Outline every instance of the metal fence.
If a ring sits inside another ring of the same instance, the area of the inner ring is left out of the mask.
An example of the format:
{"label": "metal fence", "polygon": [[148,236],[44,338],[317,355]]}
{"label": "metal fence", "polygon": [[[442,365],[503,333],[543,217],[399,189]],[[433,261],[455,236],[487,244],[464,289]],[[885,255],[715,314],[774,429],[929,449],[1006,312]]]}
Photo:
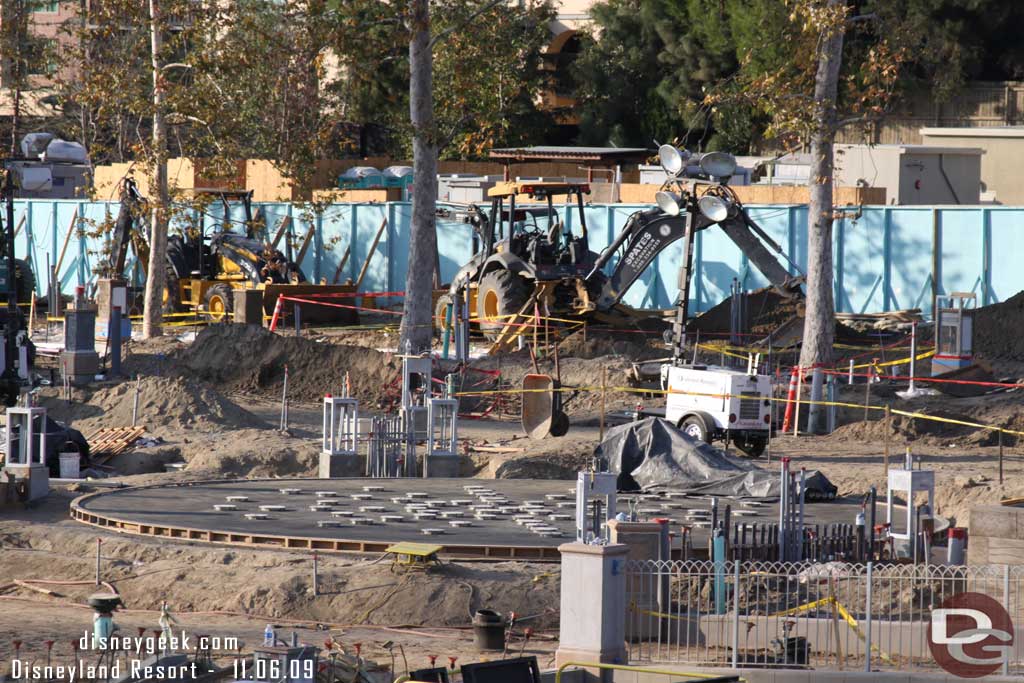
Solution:
{"label": "metal fence", "polygon": [[808,563],[669,562],[648,560],[628,562],[626,569],[626,632],[630,663],[672,662],[706,666],[817,668],[856,670],[939,670],[928,643],[932,610],[954,595],[971,592],[989,596],[1005,608],[1016,627],[1015,649],[1006,651],[1001,669],[1003,674],[1024,674],[1024,566],[963,566]]}

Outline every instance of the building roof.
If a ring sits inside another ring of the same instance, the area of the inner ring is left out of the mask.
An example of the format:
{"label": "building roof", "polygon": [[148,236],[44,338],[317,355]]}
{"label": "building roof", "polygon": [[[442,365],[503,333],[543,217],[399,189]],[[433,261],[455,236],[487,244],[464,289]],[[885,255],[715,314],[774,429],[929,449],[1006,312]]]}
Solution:
{"label": "building roof", "polygon": [[537,146],[531,147],[492,149],[489,155],[491,159],[513,162],[518,161],[559,161],[582,162],[601,162],[610,163],[614,162],[637,163],[645,161],[652,153],[644,148],[588,147],[562,146]]}
{"label": "building roof", "polygon": [[838,143],[834,146],[838,150],[877,150],[881,151],[888,150],[897,151],[901,153],[910,153],[927,155],[932,154],[973,155],[985,155],[985,149],[970,147],[947,147],[924,144],[877,144],[873,145]]}
{"label": "building roof", "polygon": [[922,127],[919,133],[923,136],[936,137],[986,137],[1009,138],[1024,138],[1024,126],[1012,126],[1008,127]]}

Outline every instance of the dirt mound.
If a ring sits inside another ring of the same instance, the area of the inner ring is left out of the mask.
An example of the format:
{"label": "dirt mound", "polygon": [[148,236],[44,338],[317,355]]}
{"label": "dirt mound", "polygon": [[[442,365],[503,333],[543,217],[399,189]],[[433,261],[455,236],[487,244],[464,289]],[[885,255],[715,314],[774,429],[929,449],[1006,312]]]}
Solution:
{"label": "dirt mound", "polygon": [[253,429],[233,433],[231,440],[223,440],[215,447],[199,447],[182,449],[187,471],[228,477],[256,478],[267,477],[317,476],[319,443],[308,439],[296,439],[268,430]]}
{"label": "dirt mound", "polygon": [[277,335],[259,327],[240,325],[214,325],[202,330],[190,348],[181,350],[177,355],[185,369],[197,379],[234,390],[264,393],[280,393],[287,365],[289,398],[308,401],[318,400],[328,393],[340,394],[346,372],[349,373],[352,395],[364,402],[379,404],[387,387],[399,380],[400,360],[371,348],[315,341],[310,339]]}
{"label": "dirt mound", "polygon": [[[260,428],[268,426],[264,421],[236,404],[211,387],[187,378],[151,376],[140,378],[137,423],[151,433],[159,435],[175,434],[183,428],[202,429],[207,428]],[[97,389],[82,402],[69,404],[65,401],[54,398],[44,399],[43,403],[55,419],[73,422],[74,427],[84,432],[103,427],[131,426],[136,388],[135,382],[124,382],[116,385]]]}
{"label": "dirt mound", "polygon": [[[766,338],[771,333],[775,332],[784,324],[794,318],[803,316],[803,299],[785,297],[772,287],[752,291],[747,294],[746,310],[747,334],[751,335],[751,339]],[[693,319],[688,326],[688,332],[699,332],[718,338],[730,332],[731,308],[731,296]],[[837,321],[835,335],[836,341],[850,343],[864,340],[868,336],[847,325]],[[877,334],[873,339],[877,340]]]}
{"label": "dirt mound", "polygon": [[1024,292],[1020,292],[1005,301],[978,308],[974,314],[973,346],[976,354],[987,359],[1001,360],[1024,361],[1024,337],[1020,333],[1024,326]]}
{"label": "dirt mound", "polygon": [[626,330],[615,332],[596,332],[588,330],[586,334],[581,331],[573,333],[564,339],[559,346],[561,356],[582,359],[593,359],[606,356],[616,356],[635,361],[668,356],[660,332],[637,330]]}

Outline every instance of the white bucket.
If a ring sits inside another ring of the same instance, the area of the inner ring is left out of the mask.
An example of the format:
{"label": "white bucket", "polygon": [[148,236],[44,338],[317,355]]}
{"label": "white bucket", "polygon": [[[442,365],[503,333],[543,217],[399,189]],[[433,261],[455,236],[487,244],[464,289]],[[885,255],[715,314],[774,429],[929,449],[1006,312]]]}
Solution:
{"label": "white bucket", "polygon": [[60,477],[63,479],[75,479],[80,478],[80,454],[77,452],[59,453],[59,465]]}

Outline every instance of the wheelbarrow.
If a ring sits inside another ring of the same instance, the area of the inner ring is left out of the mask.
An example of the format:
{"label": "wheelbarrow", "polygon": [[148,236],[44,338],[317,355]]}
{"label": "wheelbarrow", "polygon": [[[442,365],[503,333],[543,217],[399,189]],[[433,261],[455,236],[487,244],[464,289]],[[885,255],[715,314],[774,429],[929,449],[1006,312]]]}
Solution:
{"label": "wheelbarrow", "polygon": [[568,416],[564,411],[564,407],[574,396],[563,402],[560,383],[549,375],[541,374],[527,374],[523,379],[523,386],[521,420],[523,429],[529,438],[539,440],[551,435],[558,437],[564,436],[569,430],[570,424]]}

